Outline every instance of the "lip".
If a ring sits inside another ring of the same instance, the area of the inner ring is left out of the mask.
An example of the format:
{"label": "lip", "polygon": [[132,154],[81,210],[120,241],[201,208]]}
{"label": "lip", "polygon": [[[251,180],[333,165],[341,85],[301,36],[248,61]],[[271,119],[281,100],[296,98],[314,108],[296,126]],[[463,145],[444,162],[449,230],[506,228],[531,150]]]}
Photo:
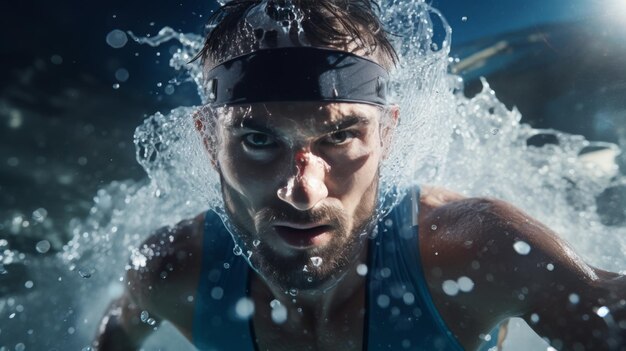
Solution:
{"label": "lip", "polygon": [[273,225],[274,229],[280,238],[290,246],[298,248],[304,248],[324,244],[326,237],[330,236],[331,226],[317,223],[308,223],[304,224],[298,223],[278,223]]}

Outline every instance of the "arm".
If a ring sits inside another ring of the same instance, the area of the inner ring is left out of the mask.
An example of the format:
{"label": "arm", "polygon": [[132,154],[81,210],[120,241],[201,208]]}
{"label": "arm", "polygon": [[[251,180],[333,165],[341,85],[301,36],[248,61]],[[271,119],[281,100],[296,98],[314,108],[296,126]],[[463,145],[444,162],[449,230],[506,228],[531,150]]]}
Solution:
{"label": "arm", "polygon": [[[548,338],[557,349],[616,350],[625,331],[618,326],[626,308],[622,302],[626,297],[626,280],[623,276],[593,268],[586,264],[554,233],[521,211],[502,201],[486,199],[463,199],[440,206],[425,214],[421,249],[429,285],[436,304],[452,330],[468,349],[475,349],[480,343],[479,334],[485,334],[501,320],[514,316],[521,316],[540,335]],[[460,292],[454,296],[447,295],[442,287],[445,281],[457,281],[461,277],[468,277],[474,285],[470,292]],[[613,323],[597,314],[603,313],[602,305],[612,309]],[[433,224],[439,228],[433,233],[427,231]]]}
{"label": "arm", "polygon": [[143,342],[158,326],[162,320],[168,320],[184,335],[190,340],[193,315],[193,303],[200,264],[202,241],[203,220],[204,216],[200,215],[193,220],[184,221],[173,227],[161,229],[147,239],[139,248],[139,252],[146,257],[145,266],[133,267],[132,261],[126,275],[126,288],[122,296],[111,304],[102,320],[96,339],[93,343],[94,349],[101,351],[118,350],[137,350]]}
{"label": "arm", "polygon": [[129,291],[125,291],[123,295],[112,303],[107,310],[101,322],[96,339],[93,343],[94,350],[105,351],[116,351],[137,350],[143,342],[159,324],[160,320],[154,319],[154,324],[149,320],[142,321],[141,315],[144,311],[150,314],[149,311],[143,310],[134,302]]}

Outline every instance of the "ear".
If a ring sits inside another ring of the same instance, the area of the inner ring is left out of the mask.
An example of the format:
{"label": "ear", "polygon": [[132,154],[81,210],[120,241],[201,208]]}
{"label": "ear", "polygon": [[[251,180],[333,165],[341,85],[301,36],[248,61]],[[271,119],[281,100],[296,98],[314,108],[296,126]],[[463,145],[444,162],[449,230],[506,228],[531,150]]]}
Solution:
{"label": "ear", "polygon": [[387,107],[385,111],[384,110],[385,115],[383,117],[383,123],[381,123],[381,144],[383,148],[383,159],[387,158],[391,150],[391,145],[393,141],[393,135],[398,124],[400,116],[400,110],[398,105],[394,104]]}
{"label": "ear", "polygon": [[217,153],[217,138],[216,121],[216,117],[210,107],[206,106],[202,106],[194,112],[192,116],[195,128],[199,134],[201,139],[210,159],[211,164],[216,171],[218,170]]}

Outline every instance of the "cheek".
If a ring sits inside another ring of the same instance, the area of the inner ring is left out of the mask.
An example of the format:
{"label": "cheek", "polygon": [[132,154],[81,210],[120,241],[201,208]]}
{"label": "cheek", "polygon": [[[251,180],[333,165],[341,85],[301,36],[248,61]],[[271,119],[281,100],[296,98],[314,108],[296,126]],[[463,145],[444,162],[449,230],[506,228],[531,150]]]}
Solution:
{"label": "cheek", "polygon": [[238,143],[234,142],[226,142],[218,154],[219,168],[224,180],[232,188],[243,196],[255,198],[263,197],[273,189],[279,181],[279,175],[277,171],[284,168],[281,164],[279,156],[270,162],[260,162],[250,158],[245,154]]}
{"label": "cheek", "polygon": [[342,193],[342,197],[346,197],[350,196],[359,197],[370,187],[376,176],[382,153],[379,145],[374,145],[370,147],[362,146],[352,153],[353,157],[335,160],[334,166],[331,166],[331,171],[329,175],[337,193]]}

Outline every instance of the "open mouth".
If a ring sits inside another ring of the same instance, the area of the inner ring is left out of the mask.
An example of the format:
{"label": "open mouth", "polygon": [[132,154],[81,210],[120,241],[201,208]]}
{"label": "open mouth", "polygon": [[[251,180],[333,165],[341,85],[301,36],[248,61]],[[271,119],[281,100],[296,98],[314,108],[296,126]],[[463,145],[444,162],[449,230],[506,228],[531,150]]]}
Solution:
{"label": "open mouth", "polygon": [[325,237],[330,235],[332,227],[328,225],[323,225],[306,228],[298,228],[286,225],[275,225],[274,228],[276,232],[285,242],[291,246],[301,248],[322,244],[325,240]]}

